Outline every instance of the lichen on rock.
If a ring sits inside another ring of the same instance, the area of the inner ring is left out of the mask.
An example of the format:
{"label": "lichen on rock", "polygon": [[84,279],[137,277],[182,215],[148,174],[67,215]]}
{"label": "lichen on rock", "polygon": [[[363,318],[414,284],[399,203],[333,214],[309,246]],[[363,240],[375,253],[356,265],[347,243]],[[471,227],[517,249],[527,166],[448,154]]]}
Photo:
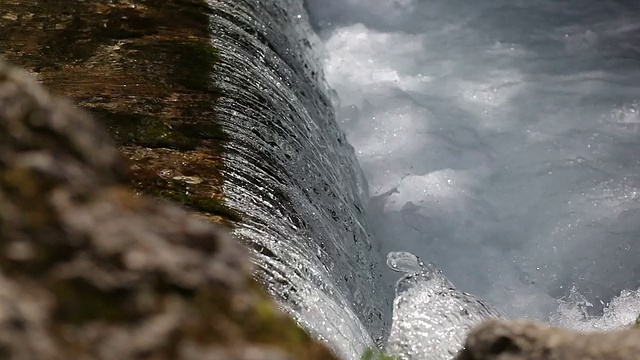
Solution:
{"label": "lichen on rock", "polygon": [[67,101],[50,96],[24,72],[0,62],[0,359],[16,360],[98,359],[102,360],[151,359],[332,359],[333,355],[321,344],[311,339],[290,319],[280,312],[250,275],[250,263],[242,247],[217,225],[196,218],[181,208],[167,202],[132,194],[126,182],[128,168],[106,132],[84,112],[76,109]]}

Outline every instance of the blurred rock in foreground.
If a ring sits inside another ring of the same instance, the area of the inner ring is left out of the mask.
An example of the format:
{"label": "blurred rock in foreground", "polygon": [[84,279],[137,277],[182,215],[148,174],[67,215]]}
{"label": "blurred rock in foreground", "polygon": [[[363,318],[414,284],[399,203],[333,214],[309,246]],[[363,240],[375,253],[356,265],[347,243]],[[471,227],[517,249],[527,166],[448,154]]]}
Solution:
{"label": "blurred rock in foreground", "polygon": [[468,336],[464,350],[457,356],[456,360],[635,360],[640,359],[640,330],[635,329],[598,333],[582,333],[570,330],[550,327],[546,325],[528,321],[490,321],[482,324],[473,330]]}
{"label": "blurred rock in foreground", "polygon": [[201,220],[172,204],[133,195],[124,182],[126,167],[105,131],[84,113],[63,100],[51,97],[24,73],[0,63],[0,358],[10,360],[107,359],[199,359],[333,359],[332,355],[320,344],[313,341],[289,319],[276,310],[268,298],[250,278],[249,261],[242,248],[215,225]]}

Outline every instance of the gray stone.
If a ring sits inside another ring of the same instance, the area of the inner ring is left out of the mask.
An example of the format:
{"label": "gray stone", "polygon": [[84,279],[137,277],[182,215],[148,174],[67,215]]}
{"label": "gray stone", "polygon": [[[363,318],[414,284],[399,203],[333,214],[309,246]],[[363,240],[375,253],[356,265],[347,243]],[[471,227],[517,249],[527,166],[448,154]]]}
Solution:
{"label": "gray stone", "polygon": [[608,332],[592,333],[583,333],[571,330],[553,327],[530,321],[488,321],[475,328],[469,335],[466,341],[465,348],[457,355],[456,360],[635,360],[640,359],[640,330],[632,329]]}

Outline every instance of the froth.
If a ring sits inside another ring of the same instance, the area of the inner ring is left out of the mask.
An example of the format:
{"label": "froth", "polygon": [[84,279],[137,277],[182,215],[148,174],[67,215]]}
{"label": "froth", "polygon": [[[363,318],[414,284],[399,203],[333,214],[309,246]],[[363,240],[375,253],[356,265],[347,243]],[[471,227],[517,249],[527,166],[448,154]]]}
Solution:
{"label": "froth", "polygon": [[[512,316],[551,319],[560,325],[597,328],[626,323],[640,308],[634,292],[622,292],[640,287],[640,270],[637,266],[640,207],[638,201],[640,161],[636,159],[640,148],[637,88],[640,72],[627,60],[640,52],[630,39],[637,38],[640,24],[627,16],[629,5],[607,7],[596,1],[585,2],[579,9],[552,2],[529,3],[452,1],[340,1],[308,0],[311,15],[324,37],[328,55],[324,65],[328,81],[338,95],[338,118],[358,156],[371,189],[370,217],[386,251],[408,250],[439,266],[456,286],[491,301]],[[588,320],[576,318],[573,288],[590,303]]]}

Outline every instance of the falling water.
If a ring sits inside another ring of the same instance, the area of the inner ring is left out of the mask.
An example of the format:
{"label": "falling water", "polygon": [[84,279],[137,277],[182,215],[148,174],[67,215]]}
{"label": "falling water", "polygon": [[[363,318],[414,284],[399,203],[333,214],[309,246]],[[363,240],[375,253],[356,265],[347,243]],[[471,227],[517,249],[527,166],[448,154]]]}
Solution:
{"label": "falling water", "polygon": [[357,358],[366,347],[371,347],[388,327],[382,313],[387,307],[380,283],[380,254],[371,239],[363,210],[367,190],[352,149],[335,122],[332,108],[325,94],[322,73],[311,42],[313,37],[300,1],[234,1],[212,1],[213,43],[219,51],[220,62],[213,75],[223,94],[218,103],[218,119],[230,137],[225,156],[225,191],[229,205],[244,214],[244,220],[234,231],[252,248],[258,277],[286,310],[315,335],[325,339],[345,358]]}

